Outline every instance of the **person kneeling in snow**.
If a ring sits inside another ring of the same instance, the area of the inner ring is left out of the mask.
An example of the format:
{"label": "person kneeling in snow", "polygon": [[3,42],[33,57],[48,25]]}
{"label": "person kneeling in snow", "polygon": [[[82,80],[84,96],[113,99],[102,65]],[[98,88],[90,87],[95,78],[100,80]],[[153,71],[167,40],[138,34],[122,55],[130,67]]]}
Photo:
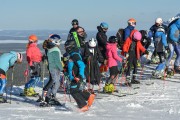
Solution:
{"label": "person kneeling in snow", "polygon": [[7,82],[6,78],[7,80],[6,76],[6,72],[9,71],[7,70],[14,66],[15,63],[18,62],[16,63],[21,63],[23,58],[22,54],[20,53],[16,53],[18,52],[10,51],[12,52],[2,54],[0,57],[0,103],[3,103],[7,101],[5,100],[7,99],[3,98],[4,89],[6,85]]}
{"label": "person kneeling in snow", "polygon": [[[69,78],[71,81],[70,89],[70,93],[77,103],[80,109],[80,110],[84,112],[88,110],[88,106],[89,108],[92,104],[94,100],[95,95],[93,94],[91,94],[85,90],[86,88],[86,81],[84,73],[85,67],[85,66],[84,62],[83,62],[77,46],[75,41],[73,40],[68,40],[67,42],[66,40],[65,47],[66,51],[70,56],[69,61],[67,67],[68,65],[68,72]],[[88,101],[88,103],[85,102]]]}

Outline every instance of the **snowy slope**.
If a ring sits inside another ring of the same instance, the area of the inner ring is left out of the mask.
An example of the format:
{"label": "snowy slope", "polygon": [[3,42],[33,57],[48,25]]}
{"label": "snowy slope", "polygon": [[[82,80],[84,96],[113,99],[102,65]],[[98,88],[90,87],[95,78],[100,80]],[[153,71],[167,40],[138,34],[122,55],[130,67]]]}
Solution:
{"label": "snowy slope", "polygon": [[[141,80],[140,89],[137,89],[138,93],[139,94],[122,97],[118,97],[110,95],[101,99],[96,99],[93,105],[90,110],[84,113],[79,112],[77,108],[76,104],[72,98],[70,103],[69,95],[62,92],[58,93],[58,98],[61,103],[65,103],[68,108],[72,109],[72,111],[65,111],[65,109],[58,107],[44,108],[40,108],[35,101],[39,98],[23,97],[17,96],[23,90],[23,86],[17,87],[19,86],[13,86],[12,104],[6,103],[0,105],[0,119],[11,119],[15,120],[24,119],[36,119],[40,120],[57,119],[72,120],[70,119],[77,120],[99,120],[101,119],[106,120],[110,119],[117,120],[179,120],[180,118],[180,75],[175,75],[173,78],[165,80],[157,80],[149,79],[148,73],[152,71],[156,65],[152,65],[150,66],[146,65],[143,71],[142,75],[146,75],[146,80]],[[143,83],[154,81],[154,84],[148,86]],[[127,90],[131,88],[117,86],[118,89],[125,89]],[[41,88],[37,86],[36,90],[41,93]],[[120,77],[118,82],[121,82],[122,80]],[[8,102],[9,100],[9,94],[8,95]],[[10,90],[8,89],[8,94]]]}

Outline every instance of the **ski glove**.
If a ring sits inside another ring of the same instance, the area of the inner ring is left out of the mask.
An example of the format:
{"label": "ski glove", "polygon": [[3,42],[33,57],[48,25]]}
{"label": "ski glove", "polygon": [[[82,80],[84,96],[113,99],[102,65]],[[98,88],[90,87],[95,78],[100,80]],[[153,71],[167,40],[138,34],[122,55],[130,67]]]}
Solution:
{"label": "ski glove", "polygon": [[36,68],[34,66],[30,66],[31,70],[34,70]]}
{"label": "ski glove", "polygon": [[148,55],[150,53],[146,50],[144,53]]}
{"label": "ski glove", "polygon": [[169,48],[168,46],[167,46],[165,46],[165,50],[167,50],[168,52]]}

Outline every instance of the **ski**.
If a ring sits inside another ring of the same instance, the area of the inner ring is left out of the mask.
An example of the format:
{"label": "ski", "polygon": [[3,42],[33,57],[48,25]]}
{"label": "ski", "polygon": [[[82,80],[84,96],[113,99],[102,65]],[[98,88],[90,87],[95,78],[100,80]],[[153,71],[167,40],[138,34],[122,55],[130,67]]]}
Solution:
{"label": "ski", "polygon": [[24,96],[29,97],[38,97],[40,95],[38,93],[31,96],[28,96],[23,93],[18,94],[21,96],[22,96],[26,97]]}
{"label": "ski", "polygon": [[55,107],[55,110],[66,111],[73,111],[71,108],[67,107],[66,107],[65,103],[61,104],[62,103],[56,104],[48,104],[44,101],[39,103],[39,107],[43,108],[44,107]]}

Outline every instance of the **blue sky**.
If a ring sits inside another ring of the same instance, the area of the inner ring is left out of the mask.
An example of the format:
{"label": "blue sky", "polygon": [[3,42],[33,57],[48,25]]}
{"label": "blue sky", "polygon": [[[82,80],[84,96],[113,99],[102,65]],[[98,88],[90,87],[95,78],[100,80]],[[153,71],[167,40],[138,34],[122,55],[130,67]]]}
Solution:
{"label": "blue sky", "polygon": [[180,0],[148,0],[150,1],[144,0],[0,0],[0,29],[6,30],[13,29],[23,30],[24,29],[32,30],[41,29],[52,29],[69,30],[71,26],[71,20],[75,18],[79,20],[81,26],[88,30],[96,30],[96,26],[100,24],[103,21],[109,23],[109,30],[116,30],[121,27],[123,28],[127,26],[127,19],[134,17],[137,21],[137,29],[147,29],[153,24],[156,17],[161,17],[165,20],[175,15],[180,12]]}

